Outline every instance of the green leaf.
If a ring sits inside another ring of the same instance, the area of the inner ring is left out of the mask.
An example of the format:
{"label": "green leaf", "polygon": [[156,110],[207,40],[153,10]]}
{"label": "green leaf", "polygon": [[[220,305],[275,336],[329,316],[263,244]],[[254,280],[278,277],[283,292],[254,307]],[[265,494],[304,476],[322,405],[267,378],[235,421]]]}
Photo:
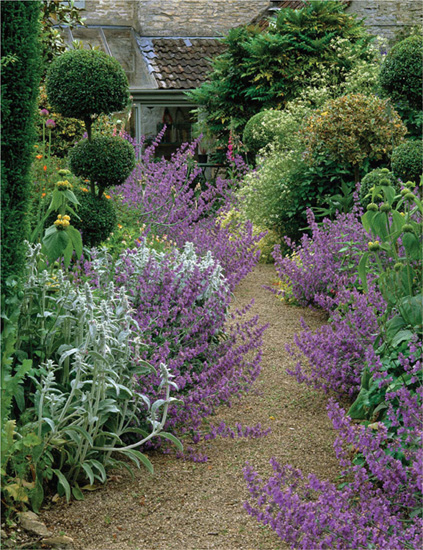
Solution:
{"label": "green leaf", "polygon": [[387,221],[387,217],[386,213],[382,212],[376,212],[371,222],[371,228],[373,234],[379,237],[383,240],[386,240],[388,236]]}
{"label": "green leaf", "polygon": [[68,503],[71,497],[71,489],[69,483],[64,475],[61,471],[56,469],[52,469],[52,470],[56,475],[58,478],[58,486],[61,486],[64,490],[66,497]]}
{"label": "green leaf", "polygon": [[79,426],[73,426],[66,428],[64,431],[69,434],[69,432],[74,431],[78,433],[84,437],[89,443],[92,448],[94,445],[93,440],[90,434],[83,428]]}
{"label": "green leaf", "polygon": [[33,433],[28,433],[22,440],[23,444],[27,447],[33,447],[38,445],[42,443],[42,440],[37,434]]}
{"label": "green leaf", "polygon": [[70,263],[72,257],[73,249],[72,241],[69,239],[68,243],[63,253],[64,265],[65,267],[69,267]]}
{"label": "green leaf", "polygon": [[74,485],[76,486],[72,487],[72,493],[73,495],[76,500],[84,500],[84,496],[81,490],[78,485]]}
{"label": "green leaf", "polygon": [[91,467],[88,463],[89,462],[84,462],[82,465],[82,467],[86,474],[88,478],[91,485],[95,484],[94,483],[94,474]]}
{"label": "green leaf", "polygon": [[80,204],[72,190],[68,189],[61,191],[62,195],[72,203],[76,205],[78,205]]}
{"label": "green leaf", "polygon": [[56,260],[62,256],[69,242],[69,238],[65,230],[57,230],[55,226],[51,226],[51,227],[47,229],[44,237],[42,241],[44,250],[46,254],[48,259],[52,262]]}
{"label": "green leaf", "polygon": [[37,475],[35,486],[35,488],[31,491],[30,495],[30,499],[32,507],[35,513],[38,513],[44,499],[44,494],[43,485],[39,475]]}
{"label": "green leaf", "polygon": [[183,446],[180,440],[178,439],[173,435],[169,433],[165,432],[161,432],[160,431],[159,436],[169,440],[173,442],[180,451],[184,450],[183,449]]}
{"label": "green leaf", "polygon": [[414,260],[419,260],[422,255],[421,246],[419,241],[416,236],[412,233],[404,233],[402,237],[402,242],[405,249],[410,258]]}
{"label": "green leaf", "polygon": [[367,277],[366,267],[368,258],[369,256],[369,252],[365,252],[360,259],[360,261],[358,267],[358,274],[362,283],[364,292],[368,292]]}
{"label": "green leaf", "polygon": [[97,460],[92,459],[91,458],[90,463],[100,474],[100,480],[104,483],[106,482],[107,478],[106,472],[104,466]]}
{"label": "green leaf", "polygon": [[363,226],[368,233],[372,232],[371,224],[376,212],[372,211],[367,211],[362,217],[361,219]]}
{"label": "green leaf", "polygon": [[140,452],[135,449],[129,449],[131,450],[119,451],[123,454],[132,460],[137,466],[138,467],[140,467],[140,462],[146,467],[149,472],[153,474],[154,472],[153,466],[147,457]]}
{"label": "green leaf", "polygon": [[409,330],[400,330],[391,341],[391,345],[396,348],[401,342],[406,341],[406,342],[411,341],[411,340],[413,336],[413,332]]}
{"label": "green leaf", "polygon": [[78,259],[82,256],[83,252],[83,245],[82,238],[80,232],[76,228],[71,225],[67,228],[67,232],[72,242],[73,247],[75,251],[76,255]]}

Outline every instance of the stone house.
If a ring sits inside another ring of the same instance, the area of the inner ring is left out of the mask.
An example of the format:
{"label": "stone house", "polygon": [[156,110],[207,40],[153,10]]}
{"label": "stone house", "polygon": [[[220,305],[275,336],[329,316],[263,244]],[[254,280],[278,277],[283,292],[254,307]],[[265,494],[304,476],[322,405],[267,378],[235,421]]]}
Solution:
{"label": "stone house", "polygon": [[[191,112],[194,106],[188,103],[184,91],[197,87],[205,80],[210,66],[209,59],[223,51],[219,40],[230,28],[246,23],[264,21],[285,6],[300,8],[304,3],[299,0],[76,0],[75,5],[84,9],[86,27],[63,30],[68,41],[78,40],[99,47],[120,61],[128,77],[134,104],[130,120],[130,131],[133,136],[155,136],[165,122],[167,126],[161,153],[170,153],[179,144],[191,138],[191,130],[193,119]],[[348,2],[347,12],[356,12],[359,17],[366,17],[366,23],[372,32],[391,38],[400,27],[423,22],[423,4],[418,0],[338,0]]]}

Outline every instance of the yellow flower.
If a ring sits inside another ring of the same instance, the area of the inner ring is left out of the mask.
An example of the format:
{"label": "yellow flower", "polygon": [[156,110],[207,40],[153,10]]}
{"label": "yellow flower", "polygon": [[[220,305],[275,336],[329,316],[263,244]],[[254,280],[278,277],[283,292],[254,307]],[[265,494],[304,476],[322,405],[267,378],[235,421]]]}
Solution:
{"label": "yellow flower", "polygon": [[117,226],[120,230],[123,226],[121,224],[117,224]]}
{"label": "yellow flower", "polygon": [[107,194],[104,195],[106,199],[111,199],[111,196],[109,195],[105,195]]}
{"label": "yellow flower", "polygon": [[37,155],[36,156],[37,159],[42,159],[43,157],[43,155],[39,154]]}

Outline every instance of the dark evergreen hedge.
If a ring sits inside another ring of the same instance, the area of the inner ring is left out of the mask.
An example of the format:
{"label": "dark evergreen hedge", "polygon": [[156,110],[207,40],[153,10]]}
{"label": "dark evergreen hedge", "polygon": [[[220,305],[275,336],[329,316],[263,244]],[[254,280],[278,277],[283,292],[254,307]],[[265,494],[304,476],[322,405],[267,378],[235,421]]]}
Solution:
{"label": "dark evergreen hedge", "polygon": [[25,260],[23,240],[28,237],[29,225],[27,216],[29,208],[29,170],[34,154],[34,147],[36,136],[34,121],[40,77],[42,68],[39,42],[41,1],[17,1],[7,0],[1,2],[2,83],[1,90],[2,124],[1,168],[1,187],[2,285],[2,295],[5,290],[5,280],[12,275],[18,277],[22,272]]}

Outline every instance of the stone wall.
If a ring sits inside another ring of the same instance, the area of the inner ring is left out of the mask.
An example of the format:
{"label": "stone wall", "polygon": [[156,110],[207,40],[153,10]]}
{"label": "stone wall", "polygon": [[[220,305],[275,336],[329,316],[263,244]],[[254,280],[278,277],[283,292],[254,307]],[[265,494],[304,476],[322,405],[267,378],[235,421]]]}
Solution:
{"label": "stone wall", "polygon": [[227,32],[230,28],[247,23],[269,5],[269,0],[142,0],[138,2],[138,26],[137,31],[144,36],[217,36]]}
{"label": "stone wall", "polygon": [[[86,19],[87,24],[119,25],[132,26],[142,36],[215,36],[226,33],[232,27],[249,22],[269,5],[269,0],[85,0],[85,11],[83,15]],[[355,13],[361,18],[366,18],[366,24],[372,33],[391,39],[404,26],[423,24],[423,3],[419,0],[352,0],[347,12]]]}
{"label": "stone wall", "polygon": [[86,0],[84,16],[87,24],[122,25],[132,26],[141,36],[217,36],[227,32],[230,28],[242,24],[247,23],[257,15],[269,5],[269,0]]}
{"label": "stone wall", "polygon": [[82,12],[82,16],[86,19],[86,24],[94,25],[98,24],[107,25],[115,25],[136,27],[136,22],[135,15],[137,12],[137,8],[138,0],[85,0],[85,11]]}
{"label": "stone wall", "polygon": [[398,31],[403,27],[418,25],[423,25],[423,3],[419,0],[353,0],[346,12],[356,13],[359,18],[366,18],[366,25],[372,34],[379,35],[389,40],[393,39]]}

